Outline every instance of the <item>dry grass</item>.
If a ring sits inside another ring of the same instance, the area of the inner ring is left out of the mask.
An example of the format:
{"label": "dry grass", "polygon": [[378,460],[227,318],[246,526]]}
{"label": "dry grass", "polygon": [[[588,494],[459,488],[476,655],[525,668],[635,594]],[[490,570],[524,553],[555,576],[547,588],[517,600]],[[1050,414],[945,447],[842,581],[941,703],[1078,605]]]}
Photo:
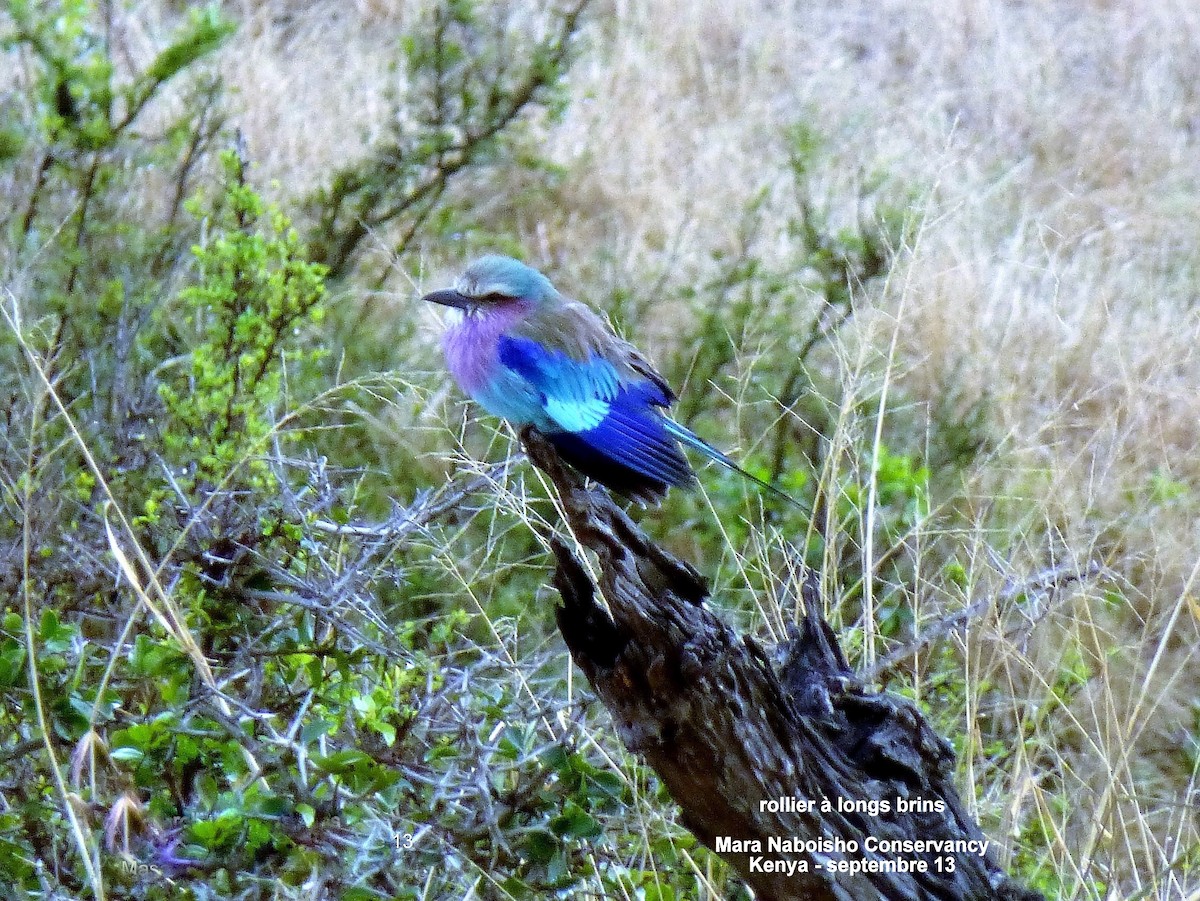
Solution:
{"label": "dry grass", "polygon": [[[983,546],[995,546],[1014,572],[1063,559],[1104,561],[1122,600],[1106,604],[1103,587],[1084,587],[1018,640],[1003,621],[983,626],[963,646],[968,675],[1000,686],[1006,704],[983,710],[964,730],[974,751],[989,730],[1022,730],[1031,741],[997,768],[968,767],[980,808],[1014,837],[1037,811],[1056,829],[1046,866],[1110,882],[1113,897],[1196,898],[1200,888],[1170,865],[1198,841],[1194,781],[1180,747],[1195,730],[1200,682],[1197,568],[1200,564],[1200,316],[1197,310],[1200,93],[1200,11],[1181,0],[1022,3],[997,0],[827,3],[609,0],[593,9],[584,55],[571,74],[572,105],[546,136],[547,153],[567,169],[560,204],[542,221],[522,225],[529,254],[581,296],[592,278],[629,284],[700,279],[710,265],[708,251],[731,242],[746,199],[765,187],[781,223],[788,212],[781,127],[804,118],[830,138],[817,187],[835,200],[875,174],[918,198],[925,224],[877,310],[858,319],[846,358],[897,343],[891,377],[907,403],[937,405],[944,396],[985,403],[997,449],[969,475],[970,527],[957,537],[969,551],[969,585],[986,592],[1010,575]],[[387,112],[390,58],[413,3],[244,3],[244,27],[222,56],[221,69],[240,92],[240,123],[266,176],[297,197],[378,131]],[[1063,667],[1065,648],[1088,661],[1086,684],[1062,701],[1050,675]],[[762,254],[785,254],[792,239],[781,231],[760,236]],[[658,352],[671,342],[668,322],[642,336]],[[153,43],[153,5],[131,50]],[[1020,530],[991,531],[1018,509]],[[400,296],[394,314],[411,315],[410,296]],[[432,268],[457,267],[457,259],[433,259]]]}

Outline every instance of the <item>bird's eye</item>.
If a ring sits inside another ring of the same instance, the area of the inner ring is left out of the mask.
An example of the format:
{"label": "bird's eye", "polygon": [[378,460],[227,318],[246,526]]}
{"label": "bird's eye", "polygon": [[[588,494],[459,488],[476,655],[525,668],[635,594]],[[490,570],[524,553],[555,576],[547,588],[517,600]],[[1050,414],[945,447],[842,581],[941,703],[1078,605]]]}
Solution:
{"label": "bird's eye", "polygon": [[512,299],[510,296],[500,292],[490,292],[476,299],[482,303],[493,304],[497,304],[505,302]]}

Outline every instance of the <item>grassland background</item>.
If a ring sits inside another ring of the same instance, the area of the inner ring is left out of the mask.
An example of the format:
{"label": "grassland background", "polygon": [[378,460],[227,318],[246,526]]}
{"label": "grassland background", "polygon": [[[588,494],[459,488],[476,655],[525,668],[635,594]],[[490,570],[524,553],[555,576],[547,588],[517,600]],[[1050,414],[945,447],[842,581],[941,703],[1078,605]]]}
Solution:
{"label": "grassland background", "polygon": [[[455,187],[471,194],[476,216],[570,294],[609,308],[652,359],[687,359],[696,349],[679,345],[688,289],[714,277],[723,258],[748,250],[769,267],[796,257],[798,203],[789,162],[789,128],[801,122],[821,137],[806,183],[834,225],[870,219],[877,201],[907,210],[911,224],[889,273],[871,290],[856,285],[857,310],[818,363],[844,390],[833,417],[849,433],[874,431],[876,421],[855,422],[855,398],[890,396],[880,428],[886,443],[922,459],[954,423],[973,416],[985,447],[965,468],[931,476],[931,504],[953,507],[952,523],[916,527],[906,599],[918,624],[1047,568],[1100,563],[1103,575],[1019,609],[991,614],[948,644],[966,691],[942,726],[954,735],[968,802],[1023,873],[1058,872],[1064,898],[1200,898],[1196,780],[1200,761],[1200,607],[1196,587],[1200,551],[1200,7],[1184,1],[751,2],[610,0],[588,9],[560,115],[534,123],[531,145],[555,167],[549,189],[515,164]],[[238,30],[212,61],[232,89],[231,121],[244,132],[256,183],[285,208],[295,208],[337,166],[377,140],[406,85],[395,65],[397,39],[427,7],[402,2],[230,3]],[[374,237],[384,280],[335,283],[333,302],[396,337],[394,359],[380,362],[415,386],[375,419],[367,433],[379,456],[408,459],[431,485],[443,478],[463,412],[436,363],[436,315],[416,304],[420,292],[446,285],[479,243],[471,237],[422,239],[400,261],[388,258],[389,235]],[[738,360],[718,390],[772,420],[779,376],[767,363],[773,334],[737,335]],[[184,12],[178,4],[152,0],[118,7],[115,44],[132,64],[152,58]],[[726,404],[711,436],[743,455],[762,450],[756,433]],[[887,652],[860,605],[831,603],[838,624],[862,637],[862,655]],[[968,575],[960,597],[920,566],[924,546],[958,562]],[[509,4],[511,28],[538,27],[540,6]],[[712,575],[719,586],[736,583],[739,557],[727,549]],[[456,563],[465,585],[490,559],[486,554]],[[937,710],[920,677],[935,661],[917,666],[911,690]],[[675,550],[704,553],[700,539],[674,534]],[[746,626],[770,636],[773,618],[750,614]],[[746,207],[757,197],[756,228],[746,235]],[[680,393],[708,394],[711,386],[684,381]]]}

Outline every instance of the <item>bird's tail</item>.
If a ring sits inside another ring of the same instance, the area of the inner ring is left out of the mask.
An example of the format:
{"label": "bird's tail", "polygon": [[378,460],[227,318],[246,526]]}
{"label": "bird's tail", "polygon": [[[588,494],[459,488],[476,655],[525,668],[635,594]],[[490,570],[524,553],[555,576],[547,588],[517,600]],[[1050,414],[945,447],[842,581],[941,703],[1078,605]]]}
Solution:
{"label": "bird's tail", "polygon": [[708,443],[684,426],[665,416],[662,419],[667,432],[684,445],[693,449],[730,470],[755,483],[773,495],[786,501],[807,513],[811,512],[805,505],[788,494],[745,470],[728,456]]}

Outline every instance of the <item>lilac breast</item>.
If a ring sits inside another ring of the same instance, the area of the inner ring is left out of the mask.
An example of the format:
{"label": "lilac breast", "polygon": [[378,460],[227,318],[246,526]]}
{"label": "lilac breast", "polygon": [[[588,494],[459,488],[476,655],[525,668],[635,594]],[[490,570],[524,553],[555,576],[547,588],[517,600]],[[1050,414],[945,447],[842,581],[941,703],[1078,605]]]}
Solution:
{"label": "lilac breast", "polygon": [[460,321],[451,325],[444,334],[442,344],[447,366],[455,380],[466,393],[474,395],[485,387],[495,373],[498,366],[498,343],[501,336],[530,312],[530,306],[522,302],[514,302],[461,317]]}

